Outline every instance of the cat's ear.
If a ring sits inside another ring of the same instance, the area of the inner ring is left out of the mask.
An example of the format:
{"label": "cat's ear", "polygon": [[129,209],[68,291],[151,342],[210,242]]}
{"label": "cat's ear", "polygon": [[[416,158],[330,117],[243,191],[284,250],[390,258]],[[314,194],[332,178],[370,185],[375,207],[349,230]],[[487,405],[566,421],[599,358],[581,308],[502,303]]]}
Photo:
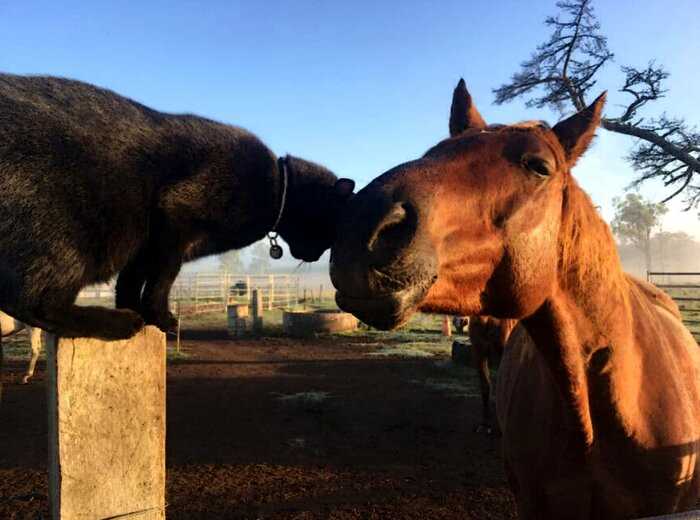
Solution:
{"label": "cat's ear", "polygon": [[339,196],[343,199],[347,199],[352,195],[355,188],[355,183],[353,180],[346,178],[340,178],[335,182],[334,189],[335,194]]}

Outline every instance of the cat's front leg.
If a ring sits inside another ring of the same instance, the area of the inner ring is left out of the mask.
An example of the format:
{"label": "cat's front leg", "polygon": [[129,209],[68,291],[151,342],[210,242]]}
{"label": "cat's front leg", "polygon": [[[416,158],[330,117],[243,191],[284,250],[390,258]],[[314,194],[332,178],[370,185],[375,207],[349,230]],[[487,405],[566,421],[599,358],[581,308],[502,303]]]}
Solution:
{"label": "cat's front leg", "polygon": [[169,310],[169,297],[170,291],[183,263],[185,248],[175,235],[169,235],[162,232],[144,259],[147,276],[141,299],[140,312],[146,323],[155,325],[165,332],[177,330],[177,319]]}
{"label": "cat's front leg", "polygon": [[115,291],[115,307],[119,309],[124,308],[130,309],[139,312],[141,309],[141,297],[144,284],[147,278],[147,266],[148,250],[145,245],[138,252],[127,264],[120,272],[117,279]]}

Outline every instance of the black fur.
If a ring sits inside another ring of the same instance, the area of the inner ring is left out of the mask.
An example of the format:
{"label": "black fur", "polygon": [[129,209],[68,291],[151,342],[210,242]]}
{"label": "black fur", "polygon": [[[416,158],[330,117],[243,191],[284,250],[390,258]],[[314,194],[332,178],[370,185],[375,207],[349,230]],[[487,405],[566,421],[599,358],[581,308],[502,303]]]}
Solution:
{"label": "black fur", "polygon": [[[274,154],[255,136],[245,130],[191,115],[163,114],[109,91],[88,84],[60,78],[0,75],[0,308],[20,320],[64,336],[87,336],[116,339],[129,337],[148,322],[167,330],[174,324],[167,305],[170,288],[184,261],[249,245],[265,236],[275,222],[281,201],[281,177]],[[334,240],[336,215],[353,190],[323,167],[288,156],[289,184],[286,207],[279,228],[280,235],[290,243],[293,255],[306,261],[315,261]],[[108,280],[118,272],[116,310],[74,306],[75,297],[83,286]]]}

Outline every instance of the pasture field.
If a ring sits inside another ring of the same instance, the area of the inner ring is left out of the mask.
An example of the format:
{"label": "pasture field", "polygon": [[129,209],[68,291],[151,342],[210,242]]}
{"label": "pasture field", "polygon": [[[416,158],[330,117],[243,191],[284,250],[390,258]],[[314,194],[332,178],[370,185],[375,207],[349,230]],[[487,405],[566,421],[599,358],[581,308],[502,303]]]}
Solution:
{"label": "pasture field", "polygon": [[[451,340],[440,335],[440,317],[418,316],[403,329],[391,333],[362,329],[353,333],[294,340],[281,335],[281,311],[266,312],[266,335],[258,339],[228,339],[223,312],[184,319],[181,356],[169,355],[167,398],[167,515],[169,519],[372,519],[496,519],[515,518],[514,504],[503,474],[497,440],[472,432],[481,417],[477,377],[470,369],[454,366],[449,359]],[[0,412],[0,519],[48,518],[46,459],[46,410],[43,363],[39,364],[34,384],[18,385],[25,363],[21,339],[16,340],[7,364],[5,395]]]}

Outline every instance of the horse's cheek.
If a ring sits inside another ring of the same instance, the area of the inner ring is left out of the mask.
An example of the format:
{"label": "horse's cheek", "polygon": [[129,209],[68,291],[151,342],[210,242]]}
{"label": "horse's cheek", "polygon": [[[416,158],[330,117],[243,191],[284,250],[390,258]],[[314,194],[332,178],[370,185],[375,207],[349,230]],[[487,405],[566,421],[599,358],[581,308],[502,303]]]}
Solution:
{"label": "horse's cheek", "polygon": [[548,215],[544,212],[537,215],[529,211],[523,211],[507,224],[505,242],[504,261],[508,264],[512,286],[511,290],[514,298],[518,300],[515,304],[524,315],[534,312],[542,303],[552,291],[556,280],[557,264],[557,247],[558,225],[559,219],[554,215]]}

